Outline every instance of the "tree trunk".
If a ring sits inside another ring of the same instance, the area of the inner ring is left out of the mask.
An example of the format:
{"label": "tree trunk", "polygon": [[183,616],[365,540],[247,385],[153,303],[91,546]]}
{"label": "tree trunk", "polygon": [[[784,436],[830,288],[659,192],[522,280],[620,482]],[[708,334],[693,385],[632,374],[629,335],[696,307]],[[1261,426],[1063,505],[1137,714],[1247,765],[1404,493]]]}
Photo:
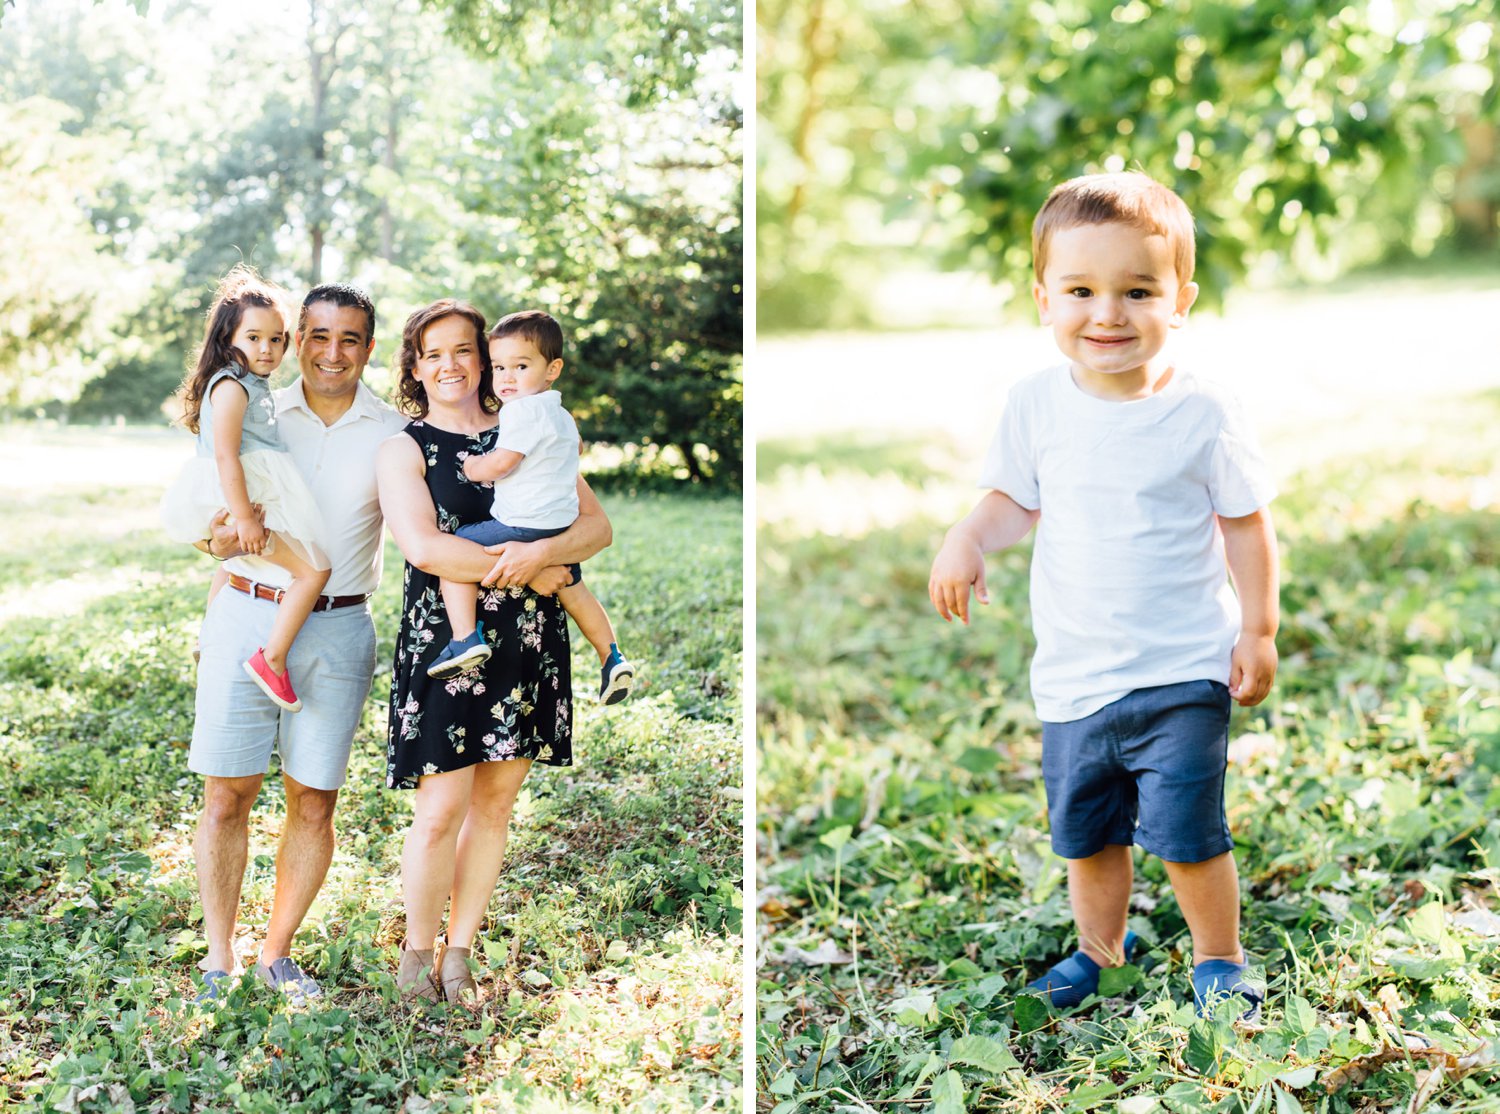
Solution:
{"label": "tree trunk", "polygon": [[1459,116],[1458,129],[1465,145],[1466,155],[1464,163],[1457,169],[1452,209],[1455,220],[1455,236],[1459,246],[1465,250],[1493,252],[1497,245],[1497,223],[1500,219],[1500,191],[1486,180],[1494,175],[1497,152],[1497,135],[1500,131],[1496,124],[1467,112]]}

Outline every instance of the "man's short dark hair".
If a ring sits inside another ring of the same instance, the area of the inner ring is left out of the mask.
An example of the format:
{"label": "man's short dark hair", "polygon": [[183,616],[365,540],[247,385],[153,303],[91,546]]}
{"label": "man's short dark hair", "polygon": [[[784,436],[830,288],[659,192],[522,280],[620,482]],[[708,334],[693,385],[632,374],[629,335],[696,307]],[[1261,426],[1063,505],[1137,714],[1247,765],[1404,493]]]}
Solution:
{"label": "man's short dark hair", "polygon": [[346,283],[326,283],[313,287],[303,300],[296,331],[299,335],[304,332],[308,307],[318,302],[330,302],[338,306],[356,308],[365,312],[368,325],[365,342],[373,341],[376,322],[375,307],[369,295],[359,288]]}
{"label": "man's short dark hair", "polygon": [[489,332],[488,339],[492,340],[509,336],[519,336],[531,342],[549,364],[561,358],[563,347],[563,334],[561,326],[551,315],[539,310],[527,310],[510,314],[500,319]]}

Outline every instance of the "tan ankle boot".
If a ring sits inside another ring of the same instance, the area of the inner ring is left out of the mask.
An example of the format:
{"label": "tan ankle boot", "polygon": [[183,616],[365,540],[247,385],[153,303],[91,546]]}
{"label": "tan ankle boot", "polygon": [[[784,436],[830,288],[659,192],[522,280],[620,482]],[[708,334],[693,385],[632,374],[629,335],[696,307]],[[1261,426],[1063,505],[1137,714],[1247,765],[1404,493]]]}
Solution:
{"label": "tan ankle boot", "polygon": [[449,946],[444,949],[441,963],[439,979],[445,998],[450,1004],[459,1002],[466,996],[470,1004],[477,999],[477,986],[470,972],[468,963],[471,952],[470,948]]}
{"label": "tan ankle boot", "polygon": [[403,940],[400,955],[400,963],[396,979],[403,1001],[437,1001],[442,998],[434,978],[434,949],[425,950],[411,949]]}

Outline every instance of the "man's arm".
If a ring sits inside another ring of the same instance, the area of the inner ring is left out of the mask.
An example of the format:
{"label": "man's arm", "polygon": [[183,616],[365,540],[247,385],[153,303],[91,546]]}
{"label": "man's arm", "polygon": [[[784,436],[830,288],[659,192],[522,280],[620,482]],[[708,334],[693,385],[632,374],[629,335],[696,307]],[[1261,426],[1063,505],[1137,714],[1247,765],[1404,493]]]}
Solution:
{"label": "man's arm", "polygon": [[486,551],[497,558],[480,583],[504,587],[519,584],[531,584],[545,568],[583,562],[596,555],[612,543],[612,527],[601,505],[581,475],[578,482],[579,515],[573,524],[560,534],[533,542],[509,542],[489,547]]}
{"label": "man's arm", "polygon": [[1233,518],[1219,517],[1218,521],[1224,537],[1226,558],[1242,611],[1241,632],[1231,656],[1230,693],[1241,706],[1252,706],[1261,702],[1271,690],[1278,664],[1275,636],[1279,626],[1279,565],[1276,539],[1269,508],[1262,508],[1250,515]]}
{"label": "man's arm", "polygon": [[992,491],[985,495],[967,517],[950,529],[932,567],[929,583],[929,597],[945,623],[956,616],[967,626],[969,619],[969,595],[972,588],[979,603],[988,605],[989,599],[984,577],[984,554],[1004,549],[1022,539],[1040,517],[1040,511],[1023,508],[1002,491]]}

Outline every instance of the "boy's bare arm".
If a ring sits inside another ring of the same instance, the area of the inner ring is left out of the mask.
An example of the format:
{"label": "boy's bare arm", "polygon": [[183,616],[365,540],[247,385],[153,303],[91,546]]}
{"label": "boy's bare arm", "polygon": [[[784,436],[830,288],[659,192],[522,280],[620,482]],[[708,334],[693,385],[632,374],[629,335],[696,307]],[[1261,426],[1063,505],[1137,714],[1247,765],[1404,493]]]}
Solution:
{"label": "boy's bare arm", "polygon": [[968,516],[949,530],[933,564],[929,582],[929,596],[936,610],[946,623],[956,616],[967,626],[969,619],[969,596],[971,588],[981,605],[990,602],[984,576],[984,554],[1004,549],[1022,539],[1040,517],[1040,511],[1023,508],[1003,492],[992,491],[985,495]]}
{"label": "boy's bare arm", "polygon": [[502,448],[498,448],[486,454],[468,457],[464,464],[464,471],[467,478],[476,483],[495,482],[510,474],[524,459],[525,454]]}
{"label": "boy's bare arm", "polygon": [[1260,703],[1270,692],[1278,665],[1275,637],[1279,626],[1279,563],[1276,539],[1269,509],[1263,508],[1248,516],[1218,519],[1225,541],[1226,558],[1242,611],[1242,628],[1231,657],[1230,692],[1239,704],[1246,707]]}

